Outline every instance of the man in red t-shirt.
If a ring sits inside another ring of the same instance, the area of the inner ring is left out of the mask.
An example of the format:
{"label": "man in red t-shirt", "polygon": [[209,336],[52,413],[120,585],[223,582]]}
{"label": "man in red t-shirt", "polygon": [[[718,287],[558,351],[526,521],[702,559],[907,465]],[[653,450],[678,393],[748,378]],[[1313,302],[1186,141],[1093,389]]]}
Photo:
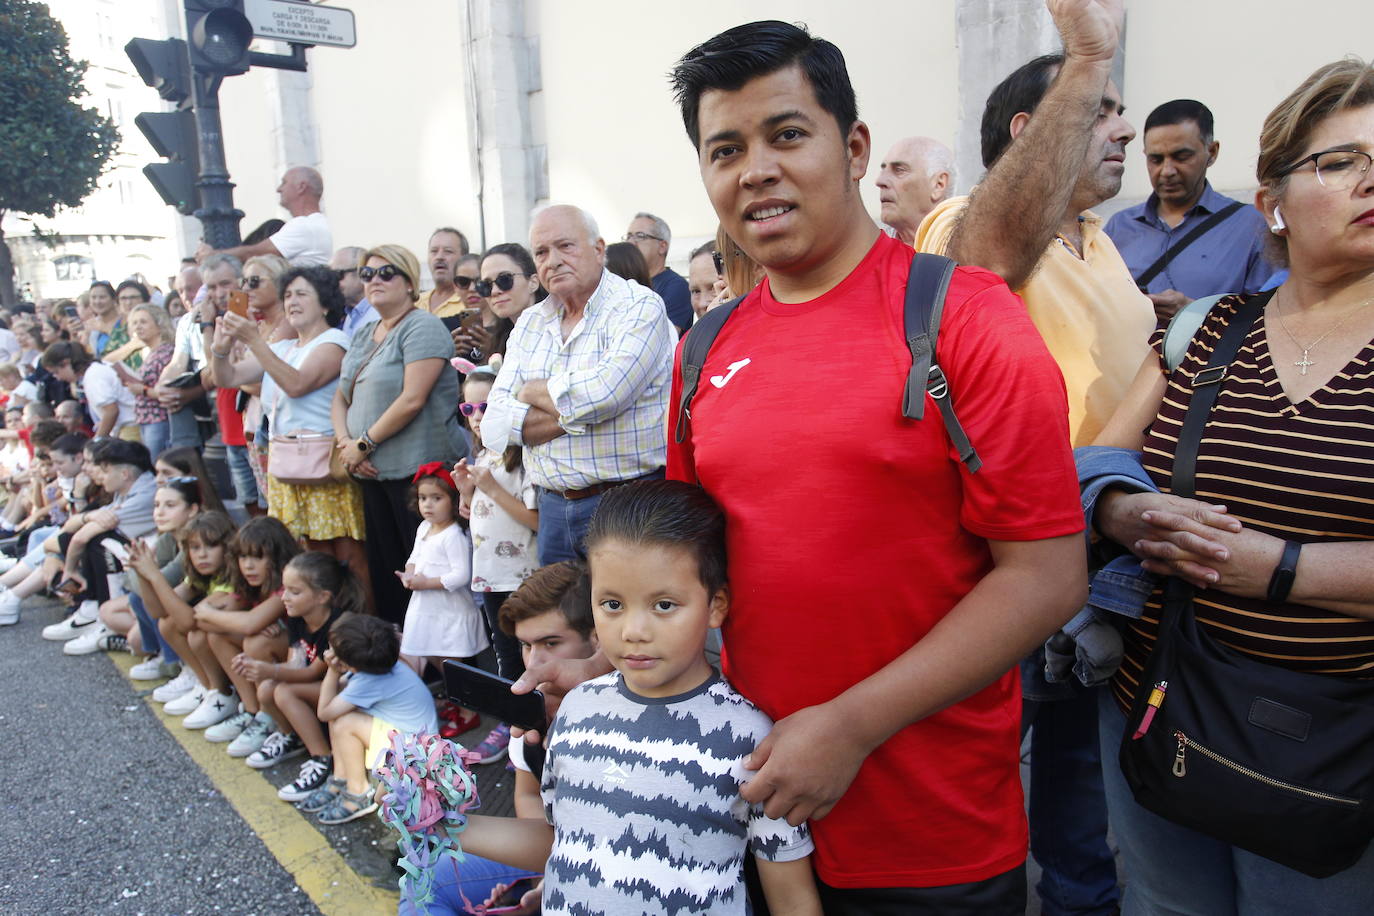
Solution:
{"label": "man in red t-shirt", "polygon": [[[714,340],[691,411],[689,436],[669,450],[668,476],[701,483],[728,514],[732,609],[724,629],[725,675],[778,723],[752,756],[745,798],[792,822],[812,819],[823,902],[828,913],[1023,913],[1026,833],[1018,774],[1019,691],[1015,664],[1081,607],[1087,584],[1063,379],[1022,306],[1001,277],[1031,270],[1044,240],[959,250],[960,261],[997,266],[999,274],[963,266],[951,281],[937,348],[958,414],[984,464],[974,475],[959,463],[932,403],[921,422],[904,419],[899,407],[911,360],[902,334],[902,305],[912,250],[879,232],[858,195],[871,149],[838,48],[782,22],[762,22],[731,29],[687,53],[674,72],[674,83],[709,196],[726,233],[767,272]],[[1018,150],[1009,167],[1033,173],[1026,159],[1044,159],[1046,196],[1072,185],[1119,34],[1119,3],[1051,3],[1066,44],[1066,64],[1046,99],[1045,119],[1060,128],[1049,149]]]}

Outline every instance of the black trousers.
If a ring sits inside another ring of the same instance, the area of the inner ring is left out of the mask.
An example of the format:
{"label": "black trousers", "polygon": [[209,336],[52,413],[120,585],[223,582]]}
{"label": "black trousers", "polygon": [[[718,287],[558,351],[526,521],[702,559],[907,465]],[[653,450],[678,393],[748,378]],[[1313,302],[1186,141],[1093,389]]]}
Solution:
{"label": "black trousers", "polygon": [[[80,570],[87,583],[86,589],[75,597],[77,601],[93,600],[103,604],[112,597],[109,585],[109,576],[123,572],[124,567],[118,558],[105,549],[107,543],[112,544],[129,545],[129,540],[115,529],[95,536],[86,546],[80,561]],[[70,548],[71,532],[58,535],[58,542],[64,557]]]}
{"label": "black trousers", "polygon": [[404,569],[413,548],[420,517],[409,508],[410,480],[374,480],[360,479],[365,526],[365,548],[375,603],[375,615],[399,626],[403,624],[411,592],[401,584],[396,572]]}
{"label": "black trousers", "polygon": [[510,592],[486,592],[481,595],[482,610],[491,644],[497,658],[498,673],[502,677],[512,680],[518,679],[524,672],[523,658],[519,641],[512,636],[506,634],[500,627],[498,618],[500,607],[510,595]]}
{"label": "black trousers", "polygon": [[834,888],[816,880],[824,913],[828,916],[1024,916],[1027,902],[1025,863],[1009,871],[979,882],[924,888]]}

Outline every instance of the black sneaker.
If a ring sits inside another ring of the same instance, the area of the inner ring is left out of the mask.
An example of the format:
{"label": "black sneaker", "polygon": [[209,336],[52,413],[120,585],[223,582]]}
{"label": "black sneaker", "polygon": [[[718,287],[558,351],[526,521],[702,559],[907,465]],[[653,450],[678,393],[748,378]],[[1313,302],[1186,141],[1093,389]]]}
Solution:
{"label": "black sneaker", "polygon": [[280,799],[290,802],[302,801],[327,782],[332,772],[332,755],[310,756],[300,766],[298,777],[291,783],[280,788],[277,794]]}

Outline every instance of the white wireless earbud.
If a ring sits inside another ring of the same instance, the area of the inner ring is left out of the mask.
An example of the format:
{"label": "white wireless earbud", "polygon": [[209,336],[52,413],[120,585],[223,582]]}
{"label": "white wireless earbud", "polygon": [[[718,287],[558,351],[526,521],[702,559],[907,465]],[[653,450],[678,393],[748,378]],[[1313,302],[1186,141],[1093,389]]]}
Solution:
{"label": "white wireless earbud", "polygon": [[1279,207],[1276,205],[1274,209],[1274,222],[1270,227],[1271,233],[1277,235],[1286,229],[1286,224],[1283,219]]}

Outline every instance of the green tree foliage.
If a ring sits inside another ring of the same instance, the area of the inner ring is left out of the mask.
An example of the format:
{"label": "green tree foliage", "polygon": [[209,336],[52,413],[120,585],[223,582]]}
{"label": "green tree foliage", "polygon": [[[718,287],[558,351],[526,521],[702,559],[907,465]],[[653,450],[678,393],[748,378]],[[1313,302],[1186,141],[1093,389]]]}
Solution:
{"label": "green tree foliage", "polygon": [[[66,33],[45,4],[31,0],[0,0],[0,220],[9,211],[51,218],[59,207],[77,207],[93,190],[120,140],[115,126],[95,108],[83,107],[80,102],[86,94],[82,81],[87,64],[70,58]],[[14,301],[13,272],[9,249],[0,233],[0,300],[7,304]]]}

